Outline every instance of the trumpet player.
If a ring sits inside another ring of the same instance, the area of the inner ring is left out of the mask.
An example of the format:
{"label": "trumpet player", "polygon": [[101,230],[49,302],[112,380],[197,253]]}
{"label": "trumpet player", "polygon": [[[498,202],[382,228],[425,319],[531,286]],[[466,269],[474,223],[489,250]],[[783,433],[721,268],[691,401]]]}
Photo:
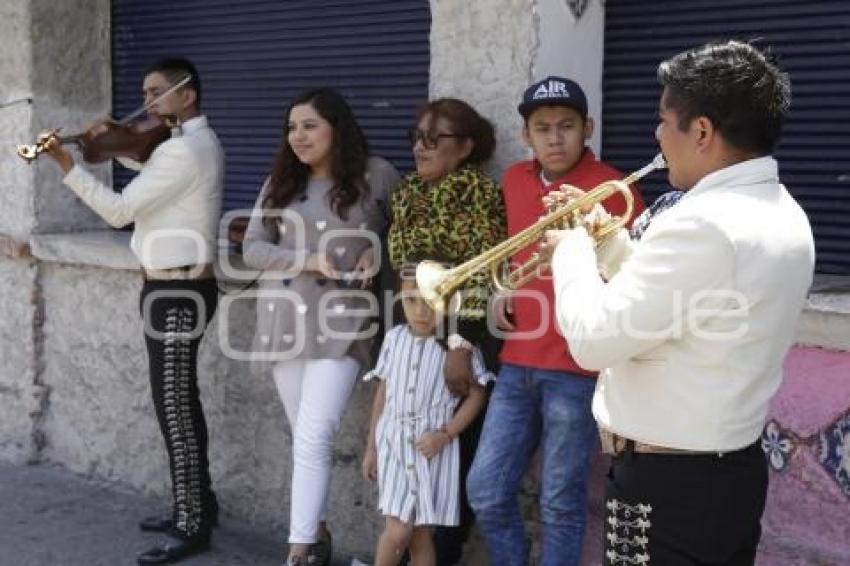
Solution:
{"label": "trumpet player", "polygon": [[[754,563],[768,482],[765,456],[759,443],[770,399],[780,385],[782,361],[791,343],[813,273],[814,245],[808,218],[778,179],[777,161],[772,157],[791,99],[789,76],[751,45],[729,40],[688,50],[660,64],[657,75],[662,88],[656,137],[668,164],[670,184],[686,192],[676,205],[654,219],[640,240],[633,243],[622,233],[596,247],[584,228],[549,233],[558,323],[576,360],[584,369],[601,371],[593,401],[593,413],[599,425],[603,449],[613,456],[606,492],[606,564],[746,565]],[[608,282],[598,275],[598,262],[606,266]]]}
{"label": "trumpet player", "polygon": [[[506,334],[500,358],[502,364],[487,413],[480,442],[467,482],[469,499],[492,556],[505,566],[527,565],[529,548],[517,499],[520,481],[539,447],[542,463],[540,494],[540,514],[543,527],[542,566],[577,564],[581,553],[586,511],[585,497],[590,455],[597,445],[597,431],[590,409],[597,373],[582,369],[572,358],[554,324],[554,293],[550,276],[536,279],[513,297],[496,302],[496,318]],[[589,189],[602,182],[623,177],[618,171],[599,161],[585,144],[593,132],[594,122],[589,116],[585,94],[576,82],[560,77],[549,77],[528,87],[518,109],[524,120],[523,135],[535,158],[518,163],[506,171],[503,182],[509,236],[515,235],[546,214],[541,198],[564,182]],[[612,213],[622,214],[626,207],[624,196],[610,205]],[[526,248],[513,257],[516,262],[525,262],[535,250]],[[643,208],[640,196],[634,193],[635,213]]]}

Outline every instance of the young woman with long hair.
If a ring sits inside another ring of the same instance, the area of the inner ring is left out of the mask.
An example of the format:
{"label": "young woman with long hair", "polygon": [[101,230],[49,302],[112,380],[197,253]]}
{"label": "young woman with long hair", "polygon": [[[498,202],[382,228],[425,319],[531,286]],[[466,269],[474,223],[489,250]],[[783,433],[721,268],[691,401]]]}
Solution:
{"label": "young woman with long hair", "polygon": [[[270,173],[259,195],[242,248],[247,265],[263,271],[257,303],[257,327],[252,351],[271,371],[293,433],[293,466],[288,565],[330,563],[330,536],[325,522],[331,470],[333,441],[356,379],[367,362],[371,344],[367,330],[369,301],[364,291],[380,255],[374,244],[386,227],[388,195],[400,179],[394,167],[383,159],[369,156],[366,140],[346,100],[334,89],[322,88],[303,92],[294,98],[286,115],[285,132]],[[364,274],[351,289],[351,274]]]}

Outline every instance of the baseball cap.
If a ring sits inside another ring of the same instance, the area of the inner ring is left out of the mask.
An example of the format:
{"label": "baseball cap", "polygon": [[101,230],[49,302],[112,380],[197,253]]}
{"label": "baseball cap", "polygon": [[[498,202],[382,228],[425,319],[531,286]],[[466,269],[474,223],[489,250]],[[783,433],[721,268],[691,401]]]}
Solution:
{"label": "baseball cap", "polygon": [[541,106],[564,106],[573,108],[579,112],[584,119],[587,115],[587,100],[584,92],[576,82],[562,77],[550,76],[533,84],[525,90],[522,103],[518,107],[519,112],[525,119],[537,108]]}

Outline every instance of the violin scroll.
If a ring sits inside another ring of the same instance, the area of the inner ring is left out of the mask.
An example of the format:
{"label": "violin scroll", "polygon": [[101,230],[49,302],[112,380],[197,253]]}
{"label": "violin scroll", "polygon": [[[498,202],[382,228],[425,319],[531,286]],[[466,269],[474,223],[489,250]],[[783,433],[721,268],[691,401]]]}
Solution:
{"label": "violin scroll", "polygon": [[51,137],[56,137],[62,143],[74,143],[78,141],[76,136],[64,138],[58,136],[59,129],[54,130],[46,130],[38,135],[34,144],[21,144],[16,147],[16,152],[18,156],[25,160],[27,164],[31,164],[45,150],[45,146]]}

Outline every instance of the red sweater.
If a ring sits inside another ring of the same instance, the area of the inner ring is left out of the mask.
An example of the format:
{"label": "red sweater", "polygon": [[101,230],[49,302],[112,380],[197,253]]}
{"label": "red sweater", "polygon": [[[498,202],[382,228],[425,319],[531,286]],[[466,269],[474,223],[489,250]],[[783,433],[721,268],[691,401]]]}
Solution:
{"label": "red sweater", "polygon": [[[596,376],[594,372],[588,372],[579,367],[569,353],[567,342],[560,333],[554,317],[554,291],[549,270],[523,287],[513,301],[514,311],[513,320],[515,329],[506,338],[499,357],[503,363],[540,369],[567,371]],[[578,163],[566,174],[549,185],[544,185],[540,176],[540,165],[535,161],[524,161],[511,166],[503,176],[502,185],[506,209],[508,234],[512,236],[535,222],[546,213],[540,198],[564,183],[588,190],[605,181],[624,178],[619,171],[597,160],[592,151],[587,149]],[[620,215],[625,211],[626,203],[620,194],[606,200],[602,205],[612,214]],[[524,263],[537,248],[535,244],[518,252],[511,260],[514,266]],[[632,191],[635,198],[633,219],[642,212],[645,206],[639,192],[632,186]],[[524,333],[533,333],[536,329],[542,336],[530,338],[516,335]],[[522,292],[534,292],[540,298],[521,296]]]}

